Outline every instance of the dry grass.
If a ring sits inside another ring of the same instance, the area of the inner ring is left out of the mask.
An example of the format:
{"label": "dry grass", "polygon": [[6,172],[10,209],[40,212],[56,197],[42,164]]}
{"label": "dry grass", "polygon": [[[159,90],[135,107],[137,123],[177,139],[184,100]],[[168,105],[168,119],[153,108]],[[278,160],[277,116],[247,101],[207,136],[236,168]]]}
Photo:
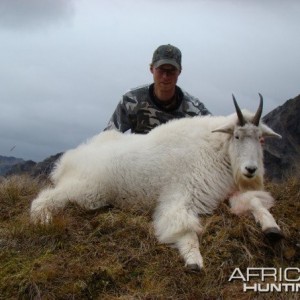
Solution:
{"label": "dry grass", "polygon": [[54,223],[48,227],[32,226],[29,221],[29,204],[41,188],[46,184],[25,176],[7,178],[0,183],[0,299],[140,299],[297,299],[297,294],[272,293],[258,294],[251,292],[243,293],[241,282],[227,282],[236,266],[243,270],[249,267],[299,267],[300,257],[299,253],[300,235],[300,185],[298,180],[292,179],[281,185],[267,184],[268,188],[278,201],[272,211],[286,235],[286,240],[273,247],[265,240],[259,228],[251,217],[237,217],[230,214],[226,204],[220,205],[215,215],[205,218],[205,231],[200,244],[205,263],[205,271],[200,274],[190,273],[185,270],[177,250],[158,244],[154,236],[151,224],[151,215],[131,212],[124,212],[115,208],[87,212],[78,207],[71,205],[54,219]]}

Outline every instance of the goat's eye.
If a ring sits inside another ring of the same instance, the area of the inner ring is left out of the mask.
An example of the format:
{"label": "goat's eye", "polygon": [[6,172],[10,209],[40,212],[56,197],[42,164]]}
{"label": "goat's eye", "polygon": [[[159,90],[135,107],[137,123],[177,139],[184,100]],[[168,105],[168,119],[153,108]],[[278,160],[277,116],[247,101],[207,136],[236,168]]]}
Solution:
{"label": "goat's eye", "polygon": [[239,136],[237,135],[236,134],[235,139],[239,139]]}

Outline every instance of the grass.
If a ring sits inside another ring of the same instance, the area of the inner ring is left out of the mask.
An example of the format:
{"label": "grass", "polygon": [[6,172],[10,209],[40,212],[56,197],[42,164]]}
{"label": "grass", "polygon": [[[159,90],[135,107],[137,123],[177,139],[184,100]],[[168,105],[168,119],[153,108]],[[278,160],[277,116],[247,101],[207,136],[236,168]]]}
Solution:
{"label": "grass", "polygon": [[300,257],[300,182],[294,177],[281,184],[267,183],[266,187],[277,200],[272,212],[287,238],[275,246],[270,245],[264,238],[260,229],[250,216],[237,217],[231,214],[226,204],[221,204],[215,214],[204,219],[205,232],[201,240],[201,252],[204,258],[205,270],[200,274],[188,272],[183,266],[183,262],[176,249],[158,243],[154,236],[150,213],[125,212],[116,208],[104,209],[88,212],[74,205],[69,205],[65,210],[55,217],[53,224],[47,227],[30,225],[29,208],[32,200],[47,182],[25,176],[13,176],[0,181],[0,299],[144,299],[297,299],[297,293],[271,293],[257,294],[253,292],[243,292],[241,281],[227,281],[234,269],[238,267],[243,271],[248,267],[273,267],[278,268],[299,267]]}

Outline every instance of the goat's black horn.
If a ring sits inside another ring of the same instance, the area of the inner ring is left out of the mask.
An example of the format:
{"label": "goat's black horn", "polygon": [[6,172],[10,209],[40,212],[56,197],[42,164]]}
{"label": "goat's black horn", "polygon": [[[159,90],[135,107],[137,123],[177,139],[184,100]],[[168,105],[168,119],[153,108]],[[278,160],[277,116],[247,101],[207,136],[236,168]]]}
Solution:
{"label": "goat's black horn", "polygon": [[238,105],[234,95],[232,93],[233,100],[236,110],[237,115],[239,120],[239,124],[240,126],[244,126],[245,124],[245,120],[241,111]]}
{"label": "goat's black horn", "polygon": [[252,123],[256,126],[260,125],[259,124],[260,119],[262,114],[263,106],[263,98],[261,94],[259,92],[260,102],[260,103],[256,113],[252,121]]}

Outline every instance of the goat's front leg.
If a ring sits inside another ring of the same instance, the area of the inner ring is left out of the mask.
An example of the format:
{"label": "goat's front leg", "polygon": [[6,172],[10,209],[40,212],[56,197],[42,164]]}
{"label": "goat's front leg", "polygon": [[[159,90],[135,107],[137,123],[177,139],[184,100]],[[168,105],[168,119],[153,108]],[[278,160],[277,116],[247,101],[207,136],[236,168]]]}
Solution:
{"label": "goat's front leg", "polygon": [[157,207],[154,216],[154,226],[156,235],[159,241],[163,243],[172,244],[178,249],[184,260],[187,268],[193,271],[200,271],[203,267],[203,260],[199,248],[199,242],[198,235],[202,233],[202,227],[200,223],[198,215],[190,209],[186,208],[189,201],[189,195],[175,189],[169,189],[167,193],[163,194],[160,199],[160,202]]}
{"label": "goat's front leg", "polygon": [[197,234],[194,232],[188,232],[179,237],[175,245],[179,251],[183,258],[185,262],[185,265],[189,270],[194,271],[200,271],[203,267],[203,259],[200,253],[199,248],[199,240]]}
{"label": "goat's front leg", "polygon": [[264,191],[249,191],[242,193],[237,193],[232,196],[229,201],[231,206],[231,211],[235,214],[239,215],[244,213],[251,212],[255,219],[261,226],[262,230],[269,239],[274,241],[283,238],[283,234],[269,210],[273,205],[274,201],[273,197],[268,193]]}

